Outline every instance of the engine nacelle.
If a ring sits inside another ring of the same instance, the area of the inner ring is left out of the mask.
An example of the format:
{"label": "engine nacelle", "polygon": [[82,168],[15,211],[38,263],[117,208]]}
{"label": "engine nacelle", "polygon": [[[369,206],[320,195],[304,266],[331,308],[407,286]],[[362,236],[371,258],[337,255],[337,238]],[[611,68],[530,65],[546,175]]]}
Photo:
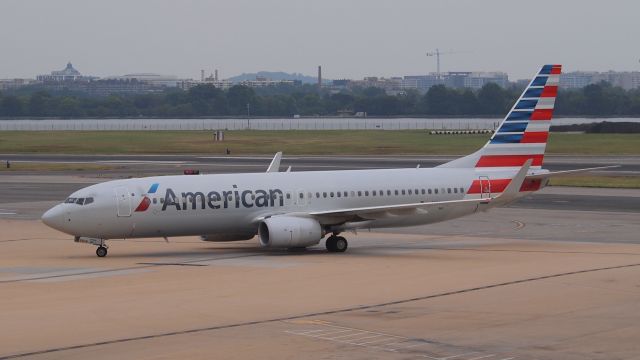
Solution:
{"label": "engine nacelle", "polygon": [[244,233],[230,234],[223,233],[219,234],[213,234],[201,235],[200,237],[202,241],[217,242],[239,241],[252,239],[255,235],[255,233]]}
{"label": "engine nacelle", "polygon": [[318,244],[323,236],[321,225],[316,219],[291,216],[275,216],[265,219],[259,226],[259,232],[260,244],[265,247],[284,248],[306,247]]}

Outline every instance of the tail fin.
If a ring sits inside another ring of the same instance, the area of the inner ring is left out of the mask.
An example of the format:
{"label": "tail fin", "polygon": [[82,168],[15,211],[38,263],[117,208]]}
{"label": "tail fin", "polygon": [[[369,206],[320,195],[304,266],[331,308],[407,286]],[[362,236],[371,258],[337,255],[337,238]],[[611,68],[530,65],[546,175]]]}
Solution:
{"label": "tail fin", "polygon": [[441,165],[438,167],[459,168],[484,168],[503,169],[509,167],[522,167],[528,159],[532,159],[531,169],[540,169],[542,165],[560,77],[561,65],[544,65],[537,75],[529,84],[491,138],[484,147],[472,154]]}

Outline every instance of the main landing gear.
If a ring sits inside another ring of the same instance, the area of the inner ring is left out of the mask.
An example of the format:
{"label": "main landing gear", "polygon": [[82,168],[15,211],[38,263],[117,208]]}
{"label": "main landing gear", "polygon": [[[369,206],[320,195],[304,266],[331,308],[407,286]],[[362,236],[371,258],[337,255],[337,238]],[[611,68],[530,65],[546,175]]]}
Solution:
{"label": "main landing gear", "polygon": [[326,243],[325,242],[326,247],[329,252],[344,252],[347,250],[348,246],[348,242],[344,237],[333,234],[327,238]]}

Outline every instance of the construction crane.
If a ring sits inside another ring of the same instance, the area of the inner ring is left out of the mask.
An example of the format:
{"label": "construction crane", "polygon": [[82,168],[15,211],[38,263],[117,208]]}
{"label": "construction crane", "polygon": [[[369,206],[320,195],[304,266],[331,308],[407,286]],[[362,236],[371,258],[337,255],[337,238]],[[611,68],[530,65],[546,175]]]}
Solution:
{"label": "construction crane", "polygon": [[426,53],[426,56],[432,57],[434,56],[436,57],[437,65],[437,79],[441,79],[440,64],[440,55],[451,54],[455,54],[459,52],[450,51],[446,52],[440,52],[439,49],[435,49],[435,51]]}

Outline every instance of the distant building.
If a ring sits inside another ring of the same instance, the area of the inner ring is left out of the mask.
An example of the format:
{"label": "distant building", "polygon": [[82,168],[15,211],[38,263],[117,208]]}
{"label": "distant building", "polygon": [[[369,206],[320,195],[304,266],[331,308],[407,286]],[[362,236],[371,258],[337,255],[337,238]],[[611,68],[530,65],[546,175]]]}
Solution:
{"label": "distant building", "polygon": [[296,86],[301,86],[302,82],[299,80],[274,80],[264,77],[260,76],[256,76],[256,80],[246,80],[237,82],[236,85],[240,85],[245,86],[256,88],[265,87],[285,85]]}
{"label": "distant building", "polygon": [[565,73],[560,75],[560,89],[576,89],[584,87],[591,84],[596,84],[603,81],[610,83],[613,86],[620,87],[627,90],[640,88],[640,72],[617,72],[613,71],[603,72],[589,72],[578,71]]}
{"label": "distant building", "polygon": [[404,76],[402,80],[402,88],[406,90],[410,89],[414,89],[422,93],[426,92],[433,86],[441,84],[453,88],[464,88],[479,89],[489,83],[495,83],[502,87],[507,87],[509,83],[507,74],[500,72],[447,72],[440,74],[440,78],[435,72],[427,75],[409,76]]}
{"label": "distant building", "polygon": [[506,88],[509,84],[508,76],[506,73],[498,72],[470,72],[467,76],[463,77],[463,82],[462,87],[467,88],[476,89],[480,89],[486,85],[490,83],[494,83],[504,88]]}
{"label": "distant building", "polygon": [[115,76],[103,78],[106,80],[111,80],[130,81],[134,80],[138,82],[146,83],[152,86],[157,87],[177,87],[182,80],[178,79],[176,76],[170,75],[163,75],[152,73],[135,73],[119,76]]}
{"label": "distant building", "polygon": [[426,92],[431,87],[442,83],[434,73],[430,75],[404,76],[402,81],[402,85],[403,90],[407,90],[411,89],[416,90],[422,93]]}
{"label": "distant building", "polygon": [[594,83],[594,78],[599,73],[595,72],[587,72],[575,71],[577,72],[563,73],[560,76],[560,84],[559,82],[560,89],[575,89],[582,88],[590,84]]}
{"label": "distant building", "polygon": [[99,80],[83,81],[51,82],[42,83],[40,87],[45,90],[55,92],[68,92],[81,93],[92,96],[107,96],[113,94],[135,94],[160,92],[164,89],[147,83],[134,80],[97,79]]}
{"label": "distant building", "polygon": [[196,86],[203,85],[211,85],[217,88],[222,90],[226,90],[233,86],[233,82],[225,79],[221,80],[214,79],[216,78],[212,76],[201,81],[189,80],[181,80],[178,84],[178,88],[184,90],[188,90]]}
{"label": "distant building", "polygon": [[600,73],[593,79],[597,82],[605,81],[616,87],[620,87],[627,90],[636,89],[640,88],[640,72],[620,72],[608,71],[610,72]]}
{"label": "distant building", "polygon": [[21,79],[15,78],[17,79],[0,79],[0,91],[5,90],[11,90],[19,88],[25,86],[33,84],[37,81],[33,79]]}
{"label": "distant building", "polygon": [[69,62],[63,70],[53,71],[49,74],[41,75],[37,75],[36,79],[41,82],[69,82],[86,81],[90,81],[98,77],[86,76],[82,75],[79,71],[75,69],[71,63]]}
{"label": "distant building", "polygon": [[387,94],[392,95],[396,95],[404,92],[402,85],[403,79],[399,77],[393,77],[389,78],[381,77],[366,77],[362,80],[353,80],[348,83],[350,88],[358,87],[363,88],[367,88],[371,87],[383,89]]}

